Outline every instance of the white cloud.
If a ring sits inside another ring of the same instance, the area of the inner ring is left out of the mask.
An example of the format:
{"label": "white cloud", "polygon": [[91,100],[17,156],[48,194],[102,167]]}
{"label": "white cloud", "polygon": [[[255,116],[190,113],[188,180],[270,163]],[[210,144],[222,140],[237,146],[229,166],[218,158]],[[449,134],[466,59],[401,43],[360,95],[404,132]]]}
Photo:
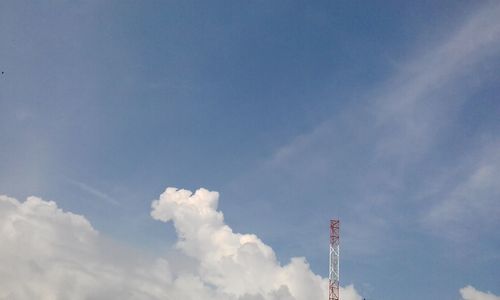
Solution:
{"label": "white cloud", "polygon": [[497,296],[489,292],[485,293],[477,290],[473,287],[469,285],[461,289],[460,288],[460,293],[463,299],[466,300],[500,300],[500,296]]}
{"label": "white cloud", "polygon": [[[285,294],[287,299],[327,299],[327,281],[312,272],[304,258],[292,258],[291,262],[284,266],[280,265],[273,250],[255,235],[234,233],[231,228],[224,223],[223,214],[217,210],[219,196],[217,192],[211,192],[205,189],[199,189],[193,195],[190,191],[168,188],[161,196],[159,200],[153,202],[151,215],[156,219],[166,222],[172,220],[180,238],[176,246],[184,252],[199,261],[199,272],[205,282],[210,285],[216,287],[217,291],[242,297],[246,295],[261,295],[266,299],[272,299],[279,294],[280,300]],[[351,286],[343,290],[346,294],[344,299],[358,299],[359,297]]]}
{"label": "white cloud", "polygon": [[[0,299],[151,299],[192,300],[196,299],[221,300],[296,300],[325,299],[327,295],[327,280],[313,273],[304,258],[294,258],[282,267],[277,260],[274,251],[255,235],[234,233],[224,222],[223,214],[217,210],[218,193],[199,188],[194,194],[189,191],[169,188],[153,204],[152,217],[165,222],[172,221],[179,236],[177,247],[181,253],[195,261],[195,267],[190,266],[171,268],[168,257],[152,258],[117,244],[98,233],[84,217],[60,210],[55,203],[32,197],[23,202],[4,196],[0,196],[0,284]],[[358,300],[362,299],[351,285],[341,289],[341,294],[345,300]]]}
{"label": "white cloud", "polygon": [[107,240],[98,233],[84,217],[63,211],[53,202],[47,202],[35,197],[29,197],[26,201],[21,203],[14,199],[3,196],[0,199],[0,259],[0,299],[110,299],[114,298],[145,299],[157,299],[166,295],[160,287],[171,284],[167,261],[161,259],[155,260],[147,260],[130,251]]}

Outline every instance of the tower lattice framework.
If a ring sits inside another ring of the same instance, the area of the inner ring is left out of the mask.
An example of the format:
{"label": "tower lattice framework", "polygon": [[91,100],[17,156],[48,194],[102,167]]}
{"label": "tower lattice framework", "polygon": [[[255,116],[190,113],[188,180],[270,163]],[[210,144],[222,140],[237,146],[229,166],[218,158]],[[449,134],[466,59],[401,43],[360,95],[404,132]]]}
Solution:
{"label": "tower lattice framework", "polygon": [[339,242],[340,230],[340,222],[338,219],[330,220],[330,236],[329,259],[329,300],[339,300],[339,254],[340,246]]}

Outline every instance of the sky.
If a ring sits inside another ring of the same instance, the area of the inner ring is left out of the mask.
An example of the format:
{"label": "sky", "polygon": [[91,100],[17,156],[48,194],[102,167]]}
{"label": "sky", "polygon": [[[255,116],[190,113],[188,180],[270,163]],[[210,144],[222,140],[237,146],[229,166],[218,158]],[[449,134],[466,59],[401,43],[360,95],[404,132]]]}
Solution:
{"label": "sky", "polygon": [[499,300],[500,296],[500,110],[500,2],[494,1],[133,1],[6,1],[0,1],[0,192],[0,228],[0,299],[124,299],[299,300],[327,298],[329,219],[341,219],[340,283],[342,299],[427,299]]}

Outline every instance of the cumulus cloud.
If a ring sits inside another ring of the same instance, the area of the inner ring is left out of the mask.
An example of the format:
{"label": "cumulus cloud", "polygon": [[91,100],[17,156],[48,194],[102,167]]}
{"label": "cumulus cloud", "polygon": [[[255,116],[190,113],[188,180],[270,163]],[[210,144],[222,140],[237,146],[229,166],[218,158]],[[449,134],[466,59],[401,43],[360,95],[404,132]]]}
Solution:
{"label": "cumulus cloud", "polygon": [[463,299],[466,300],[500,300],[500,297],[493,294],[489,292],[485,293],[477,290],[473,287],[469,285],[461,289],[460,288],[460,293]]}
{"label": "cumulus cloud", "polygon": [[[224,221],[223,213],[217,210],[219,194],[201,188],[194,193],[168,187],[161,197],[153,202],[151,214],[154,219],[166,222],[172,221],[178,235],[177,247],[182,255],[194,261],[195,268],[189,267],[181,272],[170,266],[168,257],[150,257],[112,241],[103,236],[82,216],[63,211],[53,202],[30,196],[25,202],[0,195],[0,288],[0,299],[154,299],[189,300],[193,299],[232,300],[303,300],[327,298],[327,279],[313,273],[305,258],[294,258],[286,265],[280,265],[273,249],[261,241],[256,235],[235,233]],[[353,285],[341,289],[342,298],[348,300],[362,300]]]}
{"label": "cumulus cloud", "polygon": [[147,260],[134,253],[107,240],[98,233],[84,217],[63,211],[55,204],[32,196],[22,203],[16,199],[0,196],[0,299],[121,299],[159,299],[174,299],[167,296],[162,287],[172,284],[166,260]]}
{"label": "cumulus cloud", "polygon": [[[155,219],[165,222],[172,221],[179,237],[177,247],[185,253],[199,261],[199,273],[206,283],[215,287],[217,291],[242,297],[249,295],[263,295],[265,299],[327,299],[327,280],[315,274],[311,271],[305,258],[294,258],[285,266],[280,265],[272,248],[265,244],[256,235],[234,233],[230,227],[224,223],[223,213],[217,210],[219,194],[205,189],[199,189],[194,194],[190,191],[167,188],[160,198],[153,202],[151,215]],[[345,299],[361,299],[352,286],[342,290]]]}

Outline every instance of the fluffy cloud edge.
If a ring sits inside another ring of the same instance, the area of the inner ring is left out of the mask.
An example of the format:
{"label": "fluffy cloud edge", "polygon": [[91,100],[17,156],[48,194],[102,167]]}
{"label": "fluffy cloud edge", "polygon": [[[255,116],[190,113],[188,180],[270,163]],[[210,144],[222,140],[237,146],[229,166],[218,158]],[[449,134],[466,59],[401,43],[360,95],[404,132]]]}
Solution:
{"label": "fluffy cloud edge", "polygon": [[[222,212],[217,211],[219,193],[201,189],[194,192],[168,187],[158,200],[153,201],[151,213],[154,219],[173,223],[179,235],[177,246],[187,256],[197,262],[197,269],[179,274],[171,269],[168,257],[144,258],[133,249],[124,249],[110,242],[98,232],[84,216],[64,211],[54,202],[35,197],[29,197],[23,202],[7,196],[0,196],[0,264],[0,299],[77,299],[106,299],[118,297],[122,299],[176,299],[193,300],[202,297],[211,300],[285,300],[326,299],[327,280],[311,271],[305,258],[294,258],[286,265],[279,264],[271,247],[263,243],[256,235],[235,233],[225,224]],[[500,297],[490,292],[482,292],[469,285],[459,290],[463,300],[500,300]],[[362,300],[361,296],[352,284],[339,289],[343,300]],[[232,271],[241,272],[247,270],[236,278],[240,281],[257,278],[250,286],[234,284]],[[201,255],[195,251],[200,243],[204,242],[208,232],[208,250]]]}
{"label": "fluffy cloud edge", "polygon": [[461,297],[465,300],[500,300],[500,296],[495,295],[490,292],[483,292],[476,289],[470,285],[467,285],[467,286],[461,289],[460,290]]}
{"label": "fluffy cloud edge", "polygon": [[[84,216],[64,211],[54,202],[30,196],[24,202],[5,196],[0,196],[0,286],[0,299],[106,299],[112,298],[129,299],[175,299],[192,300],[202,298],[212,300],[300,300],[326,298],[327,280],[312,272],[305,258],[294,258],[286,265],[280,265],[272,248],[261,241],[256,235],[234,233],[224,221],[222,212],[217,211],[219,193],[201,189],[193,192],[168,187],[158,200],[153,201],[151,215],[156,219],[166,222],[172,221],[179,235],[177,246],[179,252],[196,263],[181,272],[170,267],[170,257],[149,257],[128,246],[117,243],[100,234]],[[353,285],[340,289],[345,300],[362,300]],[[208,247],[208,251],[196,252],[201,246]]]}

